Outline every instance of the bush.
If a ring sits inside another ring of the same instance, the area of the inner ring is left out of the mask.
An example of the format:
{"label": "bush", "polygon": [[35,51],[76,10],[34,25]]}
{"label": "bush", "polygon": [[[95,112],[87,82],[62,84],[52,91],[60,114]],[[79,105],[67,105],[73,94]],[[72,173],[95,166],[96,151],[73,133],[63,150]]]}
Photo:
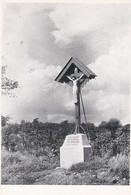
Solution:
{"label": "bush", "polygon": [[90,169],[95,170],[105,167],[107,167],[106,162],[107,164],[107,160],[105,156],[105,158],[100,158],[99,156],[95,156],[94,158],[87,162],[84,162],[73,165],[71,167],[69,170],[72,171],[80,172],[90,170]]}
{"label": "bush", "polygon": [[[30,179],[33,178],[34,173],[40,172],[46,170],[54,168],[57,166],[56,163],[52,163],[52,164],[47,161],[45,161],[45,157],[44,156],[38,157],[25,153],[26,154],[21,154],[20,152],[16,152],[14,153],[6,151],[3,147],[2,150],[2,184],[24,184],[25,182],[25,178],[28,178],[30,182],[34,180]],[[31,184],[27,182],[26,184]]]}
{"label": "bush", "polygon": [[110,172],[111,172],[120,176],[120,178],[130,179],[129,178],[129,156],[124,155],[120,154],[119,154],[115,157],[113,157],[110,159],[108,164],[110,168]]}

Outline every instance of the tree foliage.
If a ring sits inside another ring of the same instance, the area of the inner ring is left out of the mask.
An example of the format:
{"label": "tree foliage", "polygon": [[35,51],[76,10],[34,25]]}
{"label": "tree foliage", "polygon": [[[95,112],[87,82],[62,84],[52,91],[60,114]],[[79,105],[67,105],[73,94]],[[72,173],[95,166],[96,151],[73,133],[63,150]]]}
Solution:
{"label": "tree foliage", "polygon": [[2,70],[1,79],[2,82],[1,87],[2,91],[2,95],[5,95],[14,96],[13,90],[17,88],[18,86],[18,82],[10,79],[5,76],[7,66],[2,66]]}
{"label": "tree foliage", "polygon": [[2,127],[6,126],[10,118],[11,117],[7,116],[6,117],[2,115],[1,118],[1,123]]}
{"label": "tree foliage", "polygon": [[113,118],[109,120],[106,125],[107,128],[111,133],[112,138],[115,139],[115,135],[118,128],[121,127],[121,124],[119,120],[114,118]]}
{"label": "tree foliage", "polygon": [[[13,152],[17,151],[26,152],[40,156],[46,153],[49,153],[53,155],[59,155],[59,149],[62,145],[66,136],[67,135],[73,133],[75,125],[74,123],[69,123],[68,121],[64,121],[59,124],[55,123],[47,123],[49,122],[44,123],[40,122],[38,117],[31,122],[25,121],[24,120],[19,123],[3,125],[2,132],[2,145],[8,150]],[[114,156],[118,154],[129,154],[129,142],[130,125],[128,124],[123,127],[118,119],[112,119],[107,122],[103,122],[98,126],[96,126],[92,123],[88,123],[86,128],[86,124],[82,124],[84,131],[81,128],[81,133],[89,134],[90,137],[93,154],[101,157],[105,155]],[[46,151],[48,147],[48,152]]]}

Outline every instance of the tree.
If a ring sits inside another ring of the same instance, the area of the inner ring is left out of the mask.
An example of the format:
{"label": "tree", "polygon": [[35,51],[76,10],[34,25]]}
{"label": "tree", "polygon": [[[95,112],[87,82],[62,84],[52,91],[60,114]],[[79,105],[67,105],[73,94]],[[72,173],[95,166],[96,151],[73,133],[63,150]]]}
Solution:
{"label": "tree", "polygon": [[1,123],[2,127],[6,126],[10,118],[9,116],[4,117],[6,116],[1,116]]}
{"label": "tree", "polygon": [[33,124],[37,125],[38,123],[39,125],[39,118],[35,118],[34,120],[33,118]]}
{"label": "tree", "polygon": [[15,96],[13,93],[13,90],[18,87],[18,82],[10,79],[5,76],[7,66],[2,66],[2,71],[1,80],[2,82],[1,87],[2,91],[2,95],[6,95]]}
{"label": "tree", "polygon": [[120,127],[121,127],[121,124],[119,120],[114,118],[110,119],[107,123],[107,128],[111,133],[112,138],[115,139],[116,130]]}
{"label": "tree", "polygon": [[64,120],[66,121],[62,121],[60,124],[61,128],[61,132],[60,132],[62,137],[65,138],[66,135],[69,134],[70,131],[69,126],[68,120]]}
{"label": "tree", "polygon": [[98,125],[99,130],[103,130],[107,128],[107,122],[106,121],[102,121],[99,126]]}
{"label": "tree", "polygon": [[90,139],[92,141],[94,141],[96,138],[96,128],[94,124],[95,123],[88,122],[87,125],[84,123],[82,123],[82,126],[84,130],[82,133],[86,133],[86,134],[89,140]]}

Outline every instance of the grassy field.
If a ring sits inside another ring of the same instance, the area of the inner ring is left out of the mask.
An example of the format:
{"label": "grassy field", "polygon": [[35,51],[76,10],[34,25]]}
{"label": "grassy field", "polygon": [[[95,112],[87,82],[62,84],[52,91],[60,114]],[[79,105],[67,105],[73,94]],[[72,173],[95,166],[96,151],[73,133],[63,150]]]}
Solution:
{"label": "grassy field", "polygon": [[66,170],[59,167],[59,157],[55,157],[49,158],[46,156],[37,157],[34,155],[30,155],[26,153],[15,152],[13,153],[6,150],[2,148],[2,184],[21,185],[60,185],[129,185],[129,156],[119,154],[119,155],[112,157],[106,156],[102,158],[96,156],[88,162],[84,163],[80,163],[72,166],[70,169]]}

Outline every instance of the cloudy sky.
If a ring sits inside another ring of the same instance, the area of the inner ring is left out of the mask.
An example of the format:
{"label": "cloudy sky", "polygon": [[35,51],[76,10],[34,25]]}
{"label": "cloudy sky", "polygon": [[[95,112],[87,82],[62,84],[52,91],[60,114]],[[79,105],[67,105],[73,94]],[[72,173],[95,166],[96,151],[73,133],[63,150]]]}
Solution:
{"label": "cloudy sky", "polygon": [[88,121],[98,124],[104,120],[108,120],[113,117],[120,119],[123,124],[129,123],[130,118],[129,115],[130,108],[129,104],[130,86],[129,88],[130,77],[129,73],[130,57],[129,52],[131,51],[130,44],[130,6],[127,4],[37,4],[19,4],[10,3],[5,5],[3,19],[3,65],[7,65],[7,77],[19,81],[19,88],[15,91],[16,97],[12,98],[4,96],[2,98],[2,114],[11,116],[12,120],[18,122],[22,120],[32,121],[35,118],[39,118],[40,121],[59,122],[65,120],[74,121],[74,109],[72,93],[72,88],[68,85],[55,82],[55,78],[72,55],[76,57],[88,66],[97,76],[96,80],[91,80],[82,90],[83,98]]}

